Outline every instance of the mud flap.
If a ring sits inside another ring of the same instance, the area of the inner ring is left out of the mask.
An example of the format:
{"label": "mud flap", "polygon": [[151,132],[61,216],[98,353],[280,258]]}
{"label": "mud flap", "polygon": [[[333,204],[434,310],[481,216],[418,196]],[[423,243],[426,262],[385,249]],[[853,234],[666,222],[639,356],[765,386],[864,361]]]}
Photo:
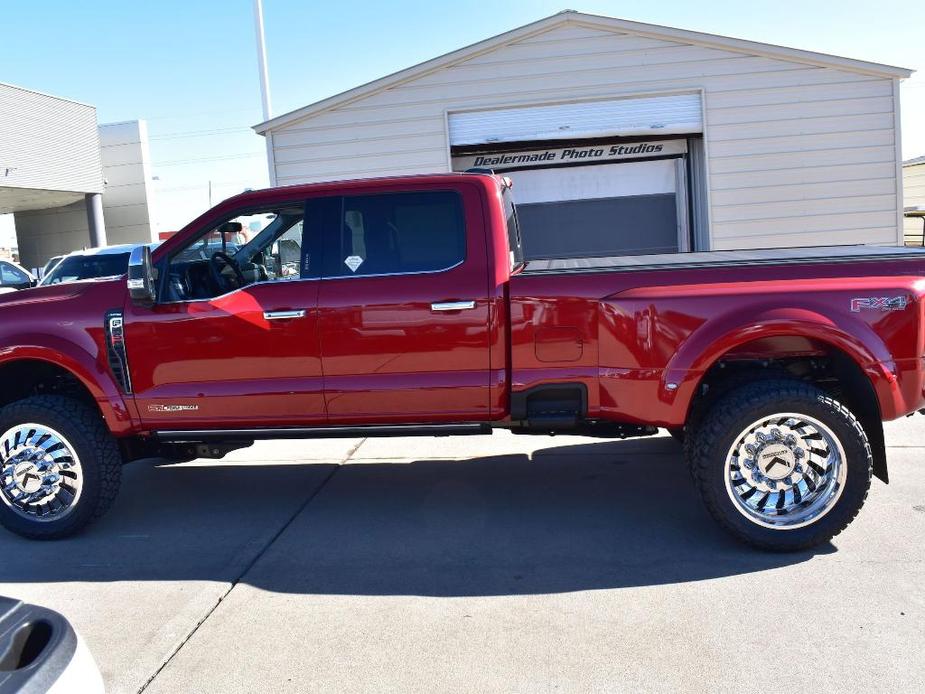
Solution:
{"label": "mud flap", "polygon": [[889,480],[886,453],[885,440],[882,423],[878,420],[863,423],[871,448],[873,460],[873,476],[889,485]]}

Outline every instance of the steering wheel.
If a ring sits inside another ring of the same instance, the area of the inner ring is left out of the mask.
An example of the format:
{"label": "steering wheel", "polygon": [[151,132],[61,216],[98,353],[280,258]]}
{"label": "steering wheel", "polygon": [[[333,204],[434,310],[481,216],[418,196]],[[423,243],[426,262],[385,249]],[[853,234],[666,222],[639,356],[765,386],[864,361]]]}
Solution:
{"label": "steering wheel", "polygon": [[[220,290],[229,290],[243,287],[246,283],[245,277],[234,259],[224,252],[217,251],[212,254],[208,264],[210,275],[213,281]],[[222,274],[223,267],[228,267],[232,269],[237,284],[232,284],[229,278]]]}

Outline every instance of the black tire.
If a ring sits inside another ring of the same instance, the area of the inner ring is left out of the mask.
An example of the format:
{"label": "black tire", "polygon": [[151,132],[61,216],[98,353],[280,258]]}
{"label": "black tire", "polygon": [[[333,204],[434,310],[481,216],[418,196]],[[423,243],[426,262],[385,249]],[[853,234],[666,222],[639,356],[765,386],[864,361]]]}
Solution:
{"label": "black tire", "polygon": [[[873,459],[867,436],[857,419],[848,409],[816,387],[796,380],[766,380],[735,388],[713,402],[711,407],[700,416],[693,431],[689,430],[685,451],[694,481],[710,513],[720,525],[741,541],[764,550],[785,552],[804,550],[829,541],[847,527],[864,505],[871,482]],[[845,453],[846,476],[841,494],[825,514],[805,526],[791,529],[770,528],[755,522],[739,511],[726,488],[725,458],[739,436],[759,418],[783,412],[807,415],[824,424],[838,440]]]}
{"label": "black tire", "polygon": [[673,439],[679,443],[683,445],[685,441],[685,432],[684,428],[672,428],[666,430]]}
{"label": "black tire", "polygon": [[95,407],[67,397],[43,395],[31,397],[12,403],[0,409],[0,435],[19,424],[34,423],[50,427],[65,437],[79,457],[82,480],[81,492],[71,511],[60,519],[43,521],[32,520],[21,515],[0,499],[0,524],[17,534],[30,539],[53,540],[73,535],[108,511],[117,495],[121,480],[122,457],[115,440],[107,429],[99,412]]}

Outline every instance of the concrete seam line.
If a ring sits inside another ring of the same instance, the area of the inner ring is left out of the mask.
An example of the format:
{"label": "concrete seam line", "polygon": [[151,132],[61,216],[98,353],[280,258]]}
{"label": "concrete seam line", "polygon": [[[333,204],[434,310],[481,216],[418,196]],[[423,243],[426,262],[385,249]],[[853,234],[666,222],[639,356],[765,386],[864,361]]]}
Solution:
{"label": "concrete seam line", "polygon": [[282,534],[307,507],[327,485],[341,465],[347,462],[368,439],[364,438],[352,448],[343,459],[333,466],[330,472],[306,499],[285,522],[229,585],[228,589],[220,595],[217,601],[195,625],[163,662],[138,690],[138,694],[142,694],[156,678],[169,664],[195,634],[202,625],[208,620],[223,601],[263,556]]}

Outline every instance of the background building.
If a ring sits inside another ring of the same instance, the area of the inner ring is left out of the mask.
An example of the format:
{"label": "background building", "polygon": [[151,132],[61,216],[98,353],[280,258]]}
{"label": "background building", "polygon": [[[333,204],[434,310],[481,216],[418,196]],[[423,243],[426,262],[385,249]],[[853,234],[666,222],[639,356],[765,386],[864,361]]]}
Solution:
{"label": "background building", "polygon": [[905,240],[907,245],[925,246],[925,156],[920,156],[903,163],[903,180],[905,215]]}
{"label": "background building", "polygon": [[[99,135],[102,171],[105,183],[102,198],[102,210],[105,223],[105,244],[139,243],[152,241],[152,190],[146,125],[143,120],[99,125]],[[48,257],[65,253],[92,245],[84,203],[79,202],[67,206],[16,212],[15,219],[20,254],[25,264],[41,264]]]}
{"label": "background building", "polygon": [[521,208],[527,254],[533,257],[567,257],[572,249],[600,254],[846,244],[901,244],[903,240],[898,80],[911,75],[910,70],[748,41],[567,11],[272,119],[254,128],[267,137],[271,180],[280,185],[341,178],[487,168],[510,173]]}
{"label": "background building", "polygon": [[82,248],[113,243],[147,242],[152,240],[150,171],[146,125],[143,121],[97,125],[96,109],[92,106],[0,83],[0,214],[14,213],[19,257],[26,267],[41,267],[49,257]]}

